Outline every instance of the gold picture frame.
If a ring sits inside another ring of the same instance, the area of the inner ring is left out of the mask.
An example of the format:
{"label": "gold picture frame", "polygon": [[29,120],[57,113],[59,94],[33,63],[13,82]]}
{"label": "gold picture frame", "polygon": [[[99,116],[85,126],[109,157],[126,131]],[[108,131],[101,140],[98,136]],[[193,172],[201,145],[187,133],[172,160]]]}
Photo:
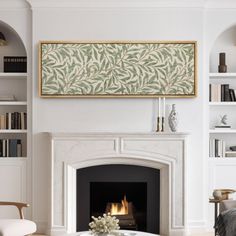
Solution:
{"label": "gold picture frame", "polygon": [[49,41],[41,41],[39,45],[39,97],[50,98],[101,97],[154,97],[195,97],[197,94],[197,41],[95,41],[91,42]]}

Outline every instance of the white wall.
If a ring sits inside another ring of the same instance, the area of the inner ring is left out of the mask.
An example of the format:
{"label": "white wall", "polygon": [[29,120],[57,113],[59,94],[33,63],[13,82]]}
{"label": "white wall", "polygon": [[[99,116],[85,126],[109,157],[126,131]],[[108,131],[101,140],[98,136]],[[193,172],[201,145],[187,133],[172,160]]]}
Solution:
{"label": "white wall", "polygon": [[49,99],[38,98],[38,41],[43,40],[194,40],[198,41],[198,97],[189,99],[168,99],[168,104],[176,103],[179,114],[179,131],[186,131],[191,133],[189,141],[189,154],[187,164],[188,174],[187,178],[188,208],[187,206],[189,224],[202,227],[204,216],[203,202],[205,201],[201,194],[203,186],[203,149],[203,130],[202,109],[203,105],[202,82],[203,75],[202,60],[203,14],[201,10],[172,8],[173,9],[131,9],[127,8],[119,9],[106,8],[92,9],[67,8],[59,9],[33,9],[33,62],[33,122],[34,144],[34,217],[36,221],[43,222],[47,221],[48,206],[44,205],[48,197],[48,184],[49,180],[48,169],[48,156],[45,150],[46,142],[40,132],[88,132],[92,131],[123,132],[149,132],[155,130],[154,118],[156,114],[156,101],[152,99]]}
{"label": "white wall", "polygon": [[162,8],[148,7],[144,8],[106,7],[72,8],[68,7],[58,8],[56,0],[53,7],[32,7],[32,21],[29,19],[30,15],[29,11],[24,9],[17,11],[10,8],[0,10],[0,20],[7,22],[17,31],[27,46],[29,52],[32,22],[33,64],[32,88],[33,128],[33,219],[38,222],[39,229],[46,229],[48,220],[49,194],[49,185],[50,181],[49,168],[48,142],[43,132],[97,132],[101,131],[114,132],[149,132],[155,130],[156,105],[156,99],[43,99],[38,97],[38,41],[43,40],[178,40],[196,40],[198,44],[198,97],[189,99],[168,99],[167,104],[176,103],[179,116],[179,131],[190,132],[189,145],[189,154],[187,162],[187,199],[188,203],[187,214],[189,228],[203,228],[209,216],[207,211],[208,201],[208,190],[206,186],[207,164],[206,158],[208,154],[206,153],[208,142],[207,130],[208,126],[208,97],[207,93],[208,87],[208,81],[207,76],[210,50],[215,40],[221,32],[236,23],[235,10],[221,9],[205,10],[201,8]]}

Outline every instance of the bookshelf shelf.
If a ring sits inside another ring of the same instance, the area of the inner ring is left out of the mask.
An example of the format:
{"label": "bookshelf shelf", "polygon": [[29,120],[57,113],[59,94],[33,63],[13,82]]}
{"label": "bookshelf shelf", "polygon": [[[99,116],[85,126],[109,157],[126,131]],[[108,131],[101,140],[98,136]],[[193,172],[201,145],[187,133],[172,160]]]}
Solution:
{"label": "bookshelf shelf", "polygon": [[27,104],[27,102],[25,101],[0,101],[0,106],[26,106]]}
{"label": "bookshelf shelf", "polygon": [[211,134],[223,133],[221,134],[225,133],[227,134],[228,133],[232,133],[230,134],[235,133],[236,133],[236,129],[224,129],[220,130],[216,129],[218,130],[214,129],[210,129],[209,132]]}
{"label": "bookshelf shelf", "polygon": [[210,79],[236,79],[236,73],[210,73],[209,75]]}
{"label": "bookshelf shelf", "polygon": [[222,159],[220,160],[225,159],[227,160],[232,159],[236,161],[236,156],[234,157],[208,157],[211,159]]}
{"label": "bookshelf shelf", "polygon": [[27,77],[27,73],[8,73],[0,72],[0,78],[9,78],[7,79],[14,78],[21,78],[26,79]]}
{"label": "bookshelf shelf", "polygon": [[236,102],[209,102],[209,105],[212,106],[236,106]]}
{"label": "bookshelf shelf", "polygon": [[18,134],[23,133],[27,133],[27,130],[11,129],[13,130],[7,129],[1,129],[0,131],[0,135],[2,133],[20,133]]}
{"label": "bookshelf shelf", "polygon": [[27,160],[27,157],[0,157],[0,161],[6,160],[10,160],[8,159],[13,160]]}

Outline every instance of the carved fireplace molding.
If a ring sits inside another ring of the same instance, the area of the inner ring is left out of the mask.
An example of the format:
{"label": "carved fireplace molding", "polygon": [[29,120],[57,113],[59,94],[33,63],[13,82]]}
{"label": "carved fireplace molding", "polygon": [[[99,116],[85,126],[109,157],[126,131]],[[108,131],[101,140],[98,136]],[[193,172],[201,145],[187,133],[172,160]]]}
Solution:
{"label": "carved fireplace molding", "polygon": [[184,235],[186,223],[185,172],[186,148],[186,140],[187,134],[183,133],[120,133],[88,133],[84,134],[80,133],[49,133],[51,145],[51,199],[50,216],[49,235],[71,234],[76,232],[76,170],[82,168],[101,165],[116,164],[134,165],[155,168],[160,170],[160,235],[180,236]]}

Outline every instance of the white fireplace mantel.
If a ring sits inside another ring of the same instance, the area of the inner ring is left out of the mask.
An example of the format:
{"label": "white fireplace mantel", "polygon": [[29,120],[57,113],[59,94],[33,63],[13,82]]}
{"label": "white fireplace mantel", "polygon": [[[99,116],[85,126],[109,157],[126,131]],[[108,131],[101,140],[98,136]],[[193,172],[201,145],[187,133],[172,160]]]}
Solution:
{"label": "white fireplace mantel", "polygon": [[155,168],[160,170],[160,235],[181,236],[185,235],[186,219],[185,174],[186,147],[187,133],[49,133],[51,148],[51,204],[50,211],[51,221],[49,229],[49,235],[55,235],[76,233],[76,173],[77,169],[93,166],[113,164],[117,164],[134,165]]}

